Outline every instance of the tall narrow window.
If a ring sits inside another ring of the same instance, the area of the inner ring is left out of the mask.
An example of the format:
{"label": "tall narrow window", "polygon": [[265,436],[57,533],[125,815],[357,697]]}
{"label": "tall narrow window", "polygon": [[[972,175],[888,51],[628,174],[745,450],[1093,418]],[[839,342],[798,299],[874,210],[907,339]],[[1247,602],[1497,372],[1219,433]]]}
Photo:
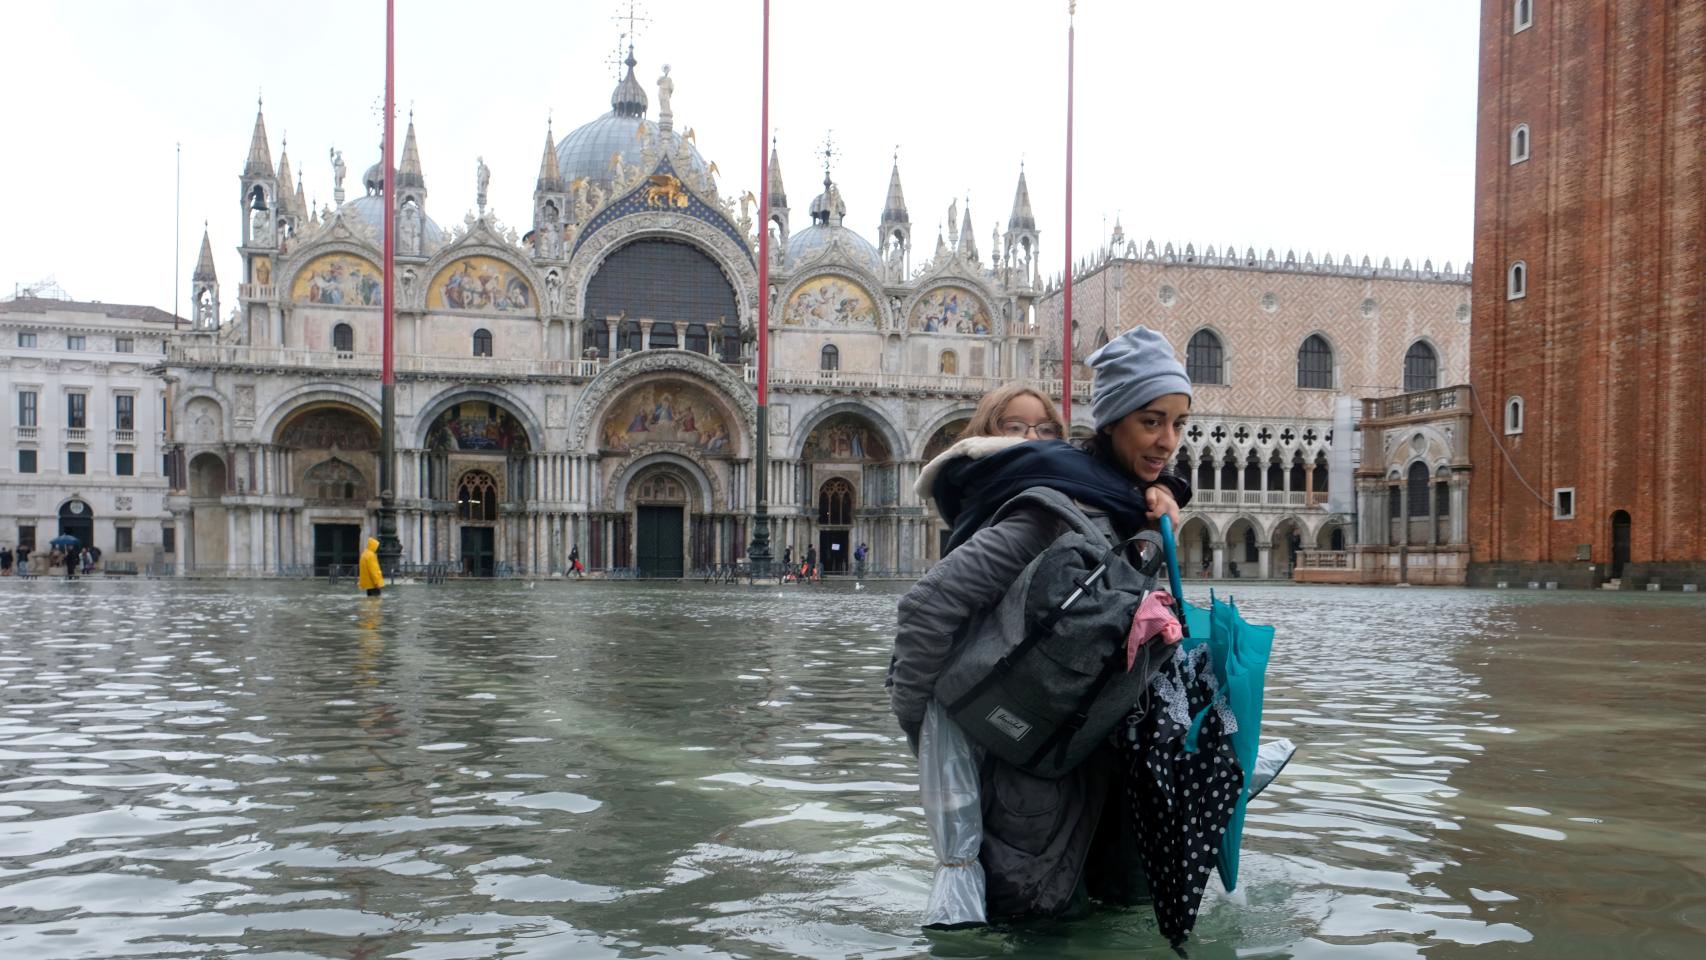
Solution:
{"label": "tall narrow window", "polygon": [[493,341],[491,332],[485,328],[475,330],[472,340],[472,351],[474,357],[493,357]]}
{"label": "tall narrow window", "polygon": [[839,369],[839,352],[836,346],[830,344],[824,346],[820,352],[820,371],[835,371]]}
{"label": "tall narrow window", "polygon": [[1508,274],[1508,284],[1507,299],[1519,299],[1526,297],[1527,270],[1525,261],[1518,260],[1511,265]]}
{"label": "tall narrow window", "polygon": [[1321,335],[1312,335],[1303,342],[1298,352],[1297,371],[1297,384],[1299,388],[1320,389],[1333,389],[1333,354],[1331,348]]}
{"label": "tall narrow window", "polygon": [[1438,359],[1433,347],[1424,341],[1418,341],[1409,346],[1404,359],[1404,391],[1411,392],[1438,389]]}
{"label": "tall narrow window", "polygon": [[334,326],[332,333],[333,348],[337,352],[343,354],[352,354],[354,349],[353,338],[353,329],[349,324],[339,323]]}
{"label": "tall narrow window", "polygon": [[1430,481],[1430,472],[1425,464],[1419,461],[1411,464],[1407,474],[1408,516],[1412,518],[1428,517],[1429,507],[1428,501]]}
{"label": "tall narrow window", "polygon": [[87,427],[86,406],[86,395],[82,393],[68,393],[67,398],[67,427],[75,429],[83,429]]}
{"label": "tall narrow window", "polygon": [[135,417],[134,412],[135,396],[127,394],[120,394],[115,396],[115,429],[122,430],[135,430]]}
{"label": "tall narrow window", "polygon": [[33,427],[38,425],[37,399],[38,395],[35,391],[20,391],[18,395],[18,416],[17,425]]}
{"label": "tall narrow window", "polygon": [[1512,130],[1510,145],[1510,163],[1514,164],[1526,161],[1530,155],[1530,133],[1528,124],[1517,124]]}
{"label": "tall narrow window", "polygon": [[1573,519],[1575,515],[1575,488],[1557,488],[1554,492],[1554,519]]}
{"label": "tall narrow window", "polygon": [[1192,336],[1187,347],[1187,372],[1191,382],[1205,384],[1225,384],[1223,346],[1219,337],[1210,330],[1201,330]]}
{"label": "tall narrow window", "polygon": [[1531,26],[1533,21],[1533,0],[1513,0],[1513,33],[1521,32]]}
{"label": "tall narrow window", "polygon": [[1524,419],[1524,400],[1519,396],[1512,396],[1505,405],[1505,427],[1504,431],[1506,435],[1519,435],[1523,433]]}
{"label": "tall narrow window", "polygon": [[685,347],[688,351],[703,354],[709,354],[709,339],[706,327],[702,324],[695,323],[688,326],[685,337]]}

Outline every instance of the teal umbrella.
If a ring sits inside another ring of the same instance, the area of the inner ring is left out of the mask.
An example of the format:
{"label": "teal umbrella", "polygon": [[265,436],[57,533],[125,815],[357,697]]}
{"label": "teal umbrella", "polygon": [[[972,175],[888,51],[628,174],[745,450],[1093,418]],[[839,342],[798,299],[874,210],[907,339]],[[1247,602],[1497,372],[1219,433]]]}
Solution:
{"label": "teal umbrella", "polygon": [[[1259,749],[1265,675],[1273,644],[1274,627],[1248,624],[1231,601],[1222,601],[1210,590],[1211,605],[1206,609],[1183,602],[1177,562],[1177,552],[1169,517],[1162,517],[1161,526],[1171,585],[1182,609],[1186,637],[1181,642],[1181,653],[1206,643],[1216,676],[1238,725],[1231,737],[1243,778],[1242,791],[1219,849],[1217,867],[1226,890],[1231,891],[1236,887],[1243,824]],[[1204,717],[1198,714],[1186,746],[1194,745],[1195,733]]]}

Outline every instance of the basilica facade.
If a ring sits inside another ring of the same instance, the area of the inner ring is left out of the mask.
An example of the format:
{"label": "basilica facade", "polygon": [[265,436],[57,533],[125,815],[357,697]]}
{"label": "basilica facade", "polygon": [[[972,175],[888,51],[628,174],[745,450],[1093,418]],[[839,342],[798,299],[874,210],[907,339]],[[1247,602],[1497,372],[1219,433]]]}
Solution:
{"label": "basilica facade", "polygon": [[[194,331],[175,338],[163,365],[170,410],[167,501],[183,574],[277,575],[350,563],[375,524],[379,494],[382,226],[387,202],[396,210],[397,505],[405,561],[445,563],[468,574],[561,572],[572,549],[589,568],[671,577],[745,557],[755,508],[757,297],[769,297],[769,509],[775,555],[815,548],[828,572],[845,569],[862,542],[876,571],[915,574],[940,556],[946,530],[913,489],[920,467],[953,442],[988,389],[1022,379],[1060,397],[1060,290],[1039,273],[1039,237],[1022,168],[1010,211],[980,252],[971,211],[951,207],[945,234],[917,246],[896,161],[873,242],[844,222],[846,206],[827,162],[810,203],[791,204],[773,148],[766,210],[749,191],[729,196],[669,107],[674,80],[659,78],[656,116],[630,61],[607,112],[560,138],[545,130],[529,224],[512,229],[484,209],[488,170],[478,167],[476,208],[448,227],[433,219],[412,116],[389,198],[377,163],[346,194],[344,158],[334,151],[335,204],[313,211],[283,154],[276,168],[260,112],[242,170],[236,307],[223,310],[208,237],[192,281]],[[1199,423],[1178,464],[1201,490],[1184,538],[1194,574],[1285,575],[1297,544],[1332,549],[1355,541],[1351,398],[1460,382],[1467,362],[1467,272],[1303,264],[1233,253],[1140,250],[1119,238],[1076,271],[1074,357],[1141,321],[1170,335],[1199,381]],[[768,290],[758,289],[758,230],[771,231]],[[1086,413],[1091,381],[1080,365],[1072,392]]]}
{"label": "basilica facade", "polygon": [[928,255],[915,251],[898,165],[891,171],[876,245],[843,223],[845,204],[826,164],[820,191],[802,212],[789,204],[778,156],[772,155],[769,210],[758,211],[753,195],[728,196],[668,107],[673,80],[660,78],[656,119],[631,63],[605,114],[559,138],[546,130],[529,226],[518,232],[485,211],[486,168],[478,170],[478,209],[448,228],[433,219],[412,117],[389,198],[378,163],[346,195],[342,155],[333,154],[336,205],[311,211],[284,155],[276,166],[259,112],[242,174],[241,257],[235,307],[224,314],[208,237],[192,282],[194,330],[175,341],[162,368],[171,394],[170,510],[184,546],[176,553],[183,573],[268,575],[350,563],[373,526],[378,500],[383,205],[396,207],[397,501],[405,561],[446,562],[467,573],[562,571],[572,548],[587,566],[668,577],[743,558],[752,536],[756,456],[757,229],[771,230],[769,506],[775,552],[817,550],[828,572],[845,568],[861,542],[877,570],[916,572],[939,552],[938,527],[911,489],[921,464],[952,441],[987,388],[1035,373],[1036,231],[1022,174],[1009,223],[986,260],[978,253],[970,211]]}

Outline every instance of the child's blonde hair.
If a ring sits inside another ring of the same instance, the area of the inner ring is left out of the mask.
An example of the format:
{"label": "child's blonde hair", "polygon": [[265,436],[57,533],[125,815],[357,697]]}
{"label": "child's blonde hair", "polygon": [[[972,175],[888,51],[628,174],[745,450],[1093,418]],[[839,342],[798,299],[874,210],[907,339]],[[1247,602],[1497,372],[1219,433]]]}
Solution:
{"label": "child's blonde hair", "polygon": [[1040,402],[1050,423],[1054,425],[1058,438],[1065,439],[1067,435],[1065,423],[1055,403],[1046,395],[1033,387],[1020,383],[1009,383],[985,395],[976,408],[962,436],[1003,436],[999,423],[1008,405],[1019,396],[1031,396]]}

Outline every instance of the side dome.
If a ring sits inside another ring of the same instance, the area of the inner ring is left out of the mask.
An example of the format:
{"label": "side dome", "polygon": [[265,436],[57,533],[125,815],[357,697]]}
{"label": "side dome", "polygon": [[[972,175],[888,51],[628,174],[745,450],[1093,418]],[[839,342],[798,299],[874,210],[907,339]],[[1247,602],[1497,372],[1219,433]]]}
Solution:
{"label": "side dome", "polygon": [[[354,198],[339,207],[337,211],[347,219],[364,223],[371,226],[379,237],[383,238],[385,205],[383,196],[371,194]],[[436,245],[444,238],[444,232],[440,226],[422,211],[422,240],[427,245]]]}
{"label": "side dome", "polygon": [[812,258],[833,247],[846,262],[867,270],[878,277],[882,276],[882,260],[874,246],[857,232],[838,224],[818,223],[788,237],[784,262],[791,267]]}

